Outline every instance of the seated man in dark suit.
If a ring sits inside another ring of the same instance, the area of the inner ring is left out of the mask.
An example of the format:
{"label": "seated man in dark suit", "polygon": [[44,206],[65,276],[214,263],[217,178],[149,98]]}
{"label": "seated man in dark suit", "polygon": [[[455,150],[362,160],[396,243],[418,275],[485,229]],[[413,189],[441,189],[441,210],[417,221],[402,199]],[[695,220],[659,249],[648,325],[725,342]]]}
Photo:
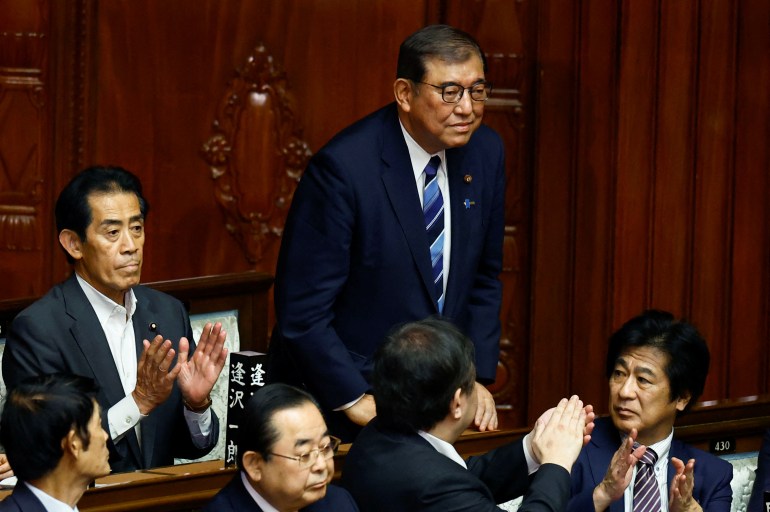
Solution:
{"label": "seated man in dark suit", "polygon": [[82,377],[58,374],[30,378],[11,391],[4,407],[0,424],[0,440],[6,448],[8,458],[13,467],[18,479],[12,494],[0,503],[0,512],[36,512],[74,510],[79,499],[93,480],[110,472],[108,460],[109,453],[106,444],[108,435],[102,428],[99,406],[95,398],[96,388],[93,381]]}
{"label": "seated man in dark suit", "polygon": [[110,435],[110,464],[113,471],[125,471],[173,464],[174,458],[198,458],[208,453],[218,440],[219,422],[210,405],[209,394],[224,364],[227,352],[223,347],[226,335],[219,324],[205,326],[196,350],[188,315],[182,303],[170,296],[139,285],[143,259],[144,227],[148,207],[138,178],[124,169],[114,167],[92,167],[76,175],[59,195],[55,210],[59,242],[74,270],[73,275],[19,314],[10,325],[3,360],[3,378],[11,390],[25,377],[49,373],[64,372],[93,378],[99,385],[97,399],[104,413],[103,425]]}
{"label": "seated man in dark suit", "polygon": [[342,483],[352,494],[362,511],[425,511],[444,512],[449,510],[473,512],[499,510],[495,505],[526,494],[519,511],[563,511],[569,497],[569,472],[592,426],[593,411],[589,405],[585,408],[575,395],[539,418],[534,430],[523,439],[466,461],[461,458],[452,445],[472,422],[476,409],[474,350],[470,340],[447,321],[429,319],[404,325],[389,336],[377,352],[374,360],[373,389],[378,414],[359,434],[345,460]]}
{"label": "seated man in dark suit", "polygon": [[764,492],[770,491],[770,429],[767,429],[764,435],[760,451],[758,455],[758,463],[756,471],[756,476],[747,510],[747,512],[767,512],[767,507],[765,504]]}
{"label": "seated man in dark suit", "polygon": [[257,391],[245,404],[243,421],[238,434],[238,473],[228,485],[220,491],[206,507],[204,512],[294,512],[298,510],[321,512],[354,512],[358,510],[352,498],[344,489],[329,485],[334,473],[333,456],[339,444],[339,440],[331,436],[314,398],[302,390],[283,384],[270,384]]}
{"label": "seated man in dark suit", "polygon": [[610,417],[597,419],[590,443],[586,445],[572,471],[572,497],[568,510],[578,512],[609,510],[613,511],[650,510],[675,512],[688,511],[729,512],[732,499],[732,466],[726,461],[673,439],[673,427],[677,414],[687,410],[702,393],[709,367],[710,357],[707,345],[695,328],[686,322],[674,318],[670,313],[650,310],[628,321],[610,337],[606,363],[606,373],[609,383],[609,401]]}

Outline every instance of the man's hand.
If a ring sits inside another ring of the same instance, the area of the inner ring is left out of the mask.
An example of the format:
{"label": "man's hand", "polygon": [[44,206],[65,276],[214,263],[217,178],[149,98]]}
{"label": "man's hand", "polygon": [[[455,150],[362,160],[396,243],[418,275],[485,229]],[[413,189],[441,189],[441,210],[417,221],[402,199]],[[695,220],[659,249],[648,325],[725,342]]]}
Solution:
{"label": "man's hand", "polygon": [[608,509],[611,503],[621,498],[631,481],[634,467],[646,450],[646,446],[642,445],[633,451],[633,445],[637,436],[637,430],[633,428],[613,456],[603,480],[594,490],[593,495],[594,507],[596,512]]}
{"label": "man's hand", "polygon": [[692,493],[694,486],[694,471],[695,459],[690,459],[685,466],[683,461],[672,456],[671,462],[675,470],[675,474],[672,480],[671,485],[669,499],[669,512],[702,512],[702,508],[693,497]]}
{"label": "man's hand", "polygon": [[343,411],[350,420],[357,425],[364,426],[376,416],[376,407],[373,395],[369,394],[364,394],[362,398],[352,406]]}
{"label": "man's hand", "polygon": [[494,399],[490,391],[484,386],[478,382],[475,382],[475,391],[477,395],[477,408],[474,420],[474,424],[479,431],[497,430],[498,426],[497,412]]}
{"label": "man's hand", "polygon": [[192,357],[188,361],[189,351],[189,341],[184,337],[179,340],[179,354],[177,365],[180,369],[177,381],[181,393],[187,403],[194,407],[205,404],[225,364],[228,351],[224,346],[226,338],[226,331],[222,330],[222,326],[219,322],[213,325],[208,322],[204,327]]}
{"label": "man's hand", "polygon": [[180,365],[175,365],[173,369],[171,367],[175,354],[170,340],[163,340],[162,336],[158,335],[153,340],[151,344],[148,340],[143,340],[144,348],[137,366],[137,379],[136,386],[132,394],[141,414],[146,415],[167,399],[172,390],[174,382],[180,370]]}
{"label": "man's hand", "polygon": [[15,476],[9,462],[5,453],[0,453],[0,481],[10,477]]}
{"label": "man's hand", "polygon": [[548,411],[536,421],[535,427],[532,432],[531,441],[532,453],[541,464],[550,463],[557,464],[570,471],[582,448],[586,424],[586,415],[582,401],[574,394],[569,400],[562,398],[557,407]]}

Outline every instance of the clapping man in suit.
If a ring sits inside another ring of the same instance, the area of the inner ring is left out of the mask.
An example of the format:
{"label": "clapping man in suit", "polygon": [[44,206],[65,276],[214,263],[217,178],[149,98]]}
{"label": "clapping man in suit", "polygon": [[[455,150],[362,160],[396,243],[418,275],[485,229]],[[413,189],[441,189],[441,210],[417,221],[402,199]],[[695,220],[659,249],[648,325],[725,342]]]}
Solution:
{"label": "clapping man in suit", "polygon": [[592,428],[592,406],[584,406],[577,396],[562,401],[538,419],[534,430],[523,439],[498,448],[478,457],[463,460],[452,445],[472,422],[476,410],[475,373],[472,342],[450,323],[441,320],[429,319],[404,325],[395,331],[379,349],[374,360],[373,389],[379,413],[360,433],[345,459],[342,482],[364,512],[428,512],[463,511],[472,512],[501,510],[495,505],[525,494],[519,512],[563,511],[569,497],[570,470]]}
{"label": "clapping man in suit", "polygon": [[392,325],[440,314],[453,322],[474,341],[477,372],[475,426],[480,430],[498,428],[494,400],[483,384],[494,382],[499,356],[502,250],[504,227],[505,175],[503,145],[499,135],[480,122],[492,87],[486,76],[486,62],[482,50],[469,34],[445,25],[432,25],[415,32],[401,44],[393,89],[395,101],[343,130],[312,158],[294,194],[282,240],[275,280],[276,327],[271,340],[272,378],[307,387],[323,406],[333,431],[348,441],[377,413],[370,387],[372,356]]}
{"label": "clapping man in suit", "polygon": [[8,458],[19,478],[12,494],[0,503],[0,512],[36,512],[76,510],[76,505],[92,480],[110,473],[107,444],[108,435],[102,427],[99,405],[96,400],[96,387],[92,379],[62,374],[53,374],[29,378],[10,392],[2,413],[0,424],[0,439],[6,448]]}
{"label": "clapping man in suit", "polygon": [[110,464],[113,471],[125,471],[173,464],[174,457],[197,458],[209,452],[218,440],[219,420],[211,409],[209,394],[224,365],[227,350],[223,348],[226,335],[219,324],[205,326],[196,348],[187,312],[181,302],[167,295],[139,285],[143,259],[144,227],[148,206],[137,177],[120,167],[91,167],[76,175],[59,195],[55,210],[59,241],[74,269],[73,275],[19,314],[10,326],[3,361],[3,375],[10,390],[27,376],[58,372],[64,372],[93,378],[100,387],[97,399],[103,411],[103,425],[110,435]]}
{"label": "clapping man in suit", "polygon": [[703,390],[711,359],[706,343],[694,327],[666,312],[650,310],[628,321],[610,337],[606,363],[606,374],[608,379],[610,417],[596,420],[591,442],[585,447],[573,469],[572,478],[572,497],[568,510],[572,512],[600,511],[609,510],[613,512],[647,511],[730,512],[732,497],[732,466],[726,461],[673,439],[673,428],[676,417],[695,403]]}
{"label": "clapping man in suit", "polygon": [[238,473],[228,485],[217,494],[203,512],[294,512],[298,510],[318,512],[357,512],[358,508],[347,491],[329,484],[334,473],[333,457],[340,440],[331,436],[315,400],[305,391],[280,383],[274,383],[261,388],[247,401],[238,434]]}

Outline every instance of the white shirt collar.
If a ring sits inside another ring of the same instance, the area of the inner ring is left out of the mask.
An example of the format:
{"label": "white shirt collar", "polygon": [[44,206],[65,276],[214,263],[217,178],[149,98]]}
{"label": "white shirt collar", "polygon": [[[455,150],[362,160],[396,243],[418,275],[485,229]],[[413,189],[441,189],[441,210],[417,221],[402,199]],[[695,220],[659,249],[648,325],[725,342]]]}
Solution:
{"label": "white shirt collar", "polygon": [[459,454],[453,446],[453,445],[427,432],[421,430],[417,433],[434,447],[437,451],[460,465],[467,470],[467,465],[464,459]]}
{"label": "white shirt collar", "polygon": [[54,498],[43,491],[35,487],[27,482],[23,482],[40,501],[47,512],[78,512],[77,507],[72,508],[67,504]]}
{"label": "white shirt collar", "polygon": [[407,147],[415,176],[415,180],[418,181],[431,157],[438,155],[441,159],[441,164],[439,170],[446,173],[446,159],[445,150],[442,150],[432,155],[424,150],[413,138],[404,127],[403,123],[399,120],[400,125]]}
{"label": "white shirt collar", "polygon": [[249,494],[261,509],[264,512],[280,512],[265,500],[251,485],[244,471],[241,471],[240,474],[242,482],[245,488]]}
{"label": "white shirt collar", "polygon": [[76,273],[77,280],[84,292],[89,302],[92,306],[99,320],[100,325],[104,326],[111,315],[115,312],[116,308],[122,308],[126,315],[126,321],[131,319],[136,309],[136,305],[138,301],[132,288],[125,296],[125,304],[118,304],[97,290],[89,283]]}

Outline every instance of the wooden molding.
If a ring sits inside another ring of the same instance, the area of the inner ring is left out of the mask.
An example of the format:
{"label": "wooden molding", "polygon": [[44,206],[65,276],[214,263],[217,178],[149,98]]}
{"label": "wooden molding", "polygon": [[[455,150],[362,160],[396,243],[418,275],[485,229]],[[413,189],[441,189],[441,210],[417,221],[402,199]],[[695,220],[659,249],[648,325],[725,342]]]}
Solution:
{"label": "wooden molding", "polygon": [[287,210],[297,183],[311,155],[308,144],[303,140],[285,74],[276,64],[264,45],[259,44],[248,57],[243,68],[236,71],[235,78],[229,82],[213,124],[213,134],[203,145],[202,156],[209,166],[215,183],[214,192],[216,200],[225,216],[225,228],[235,237],[250,263],[261,261],[266,245],[281,237]]}

